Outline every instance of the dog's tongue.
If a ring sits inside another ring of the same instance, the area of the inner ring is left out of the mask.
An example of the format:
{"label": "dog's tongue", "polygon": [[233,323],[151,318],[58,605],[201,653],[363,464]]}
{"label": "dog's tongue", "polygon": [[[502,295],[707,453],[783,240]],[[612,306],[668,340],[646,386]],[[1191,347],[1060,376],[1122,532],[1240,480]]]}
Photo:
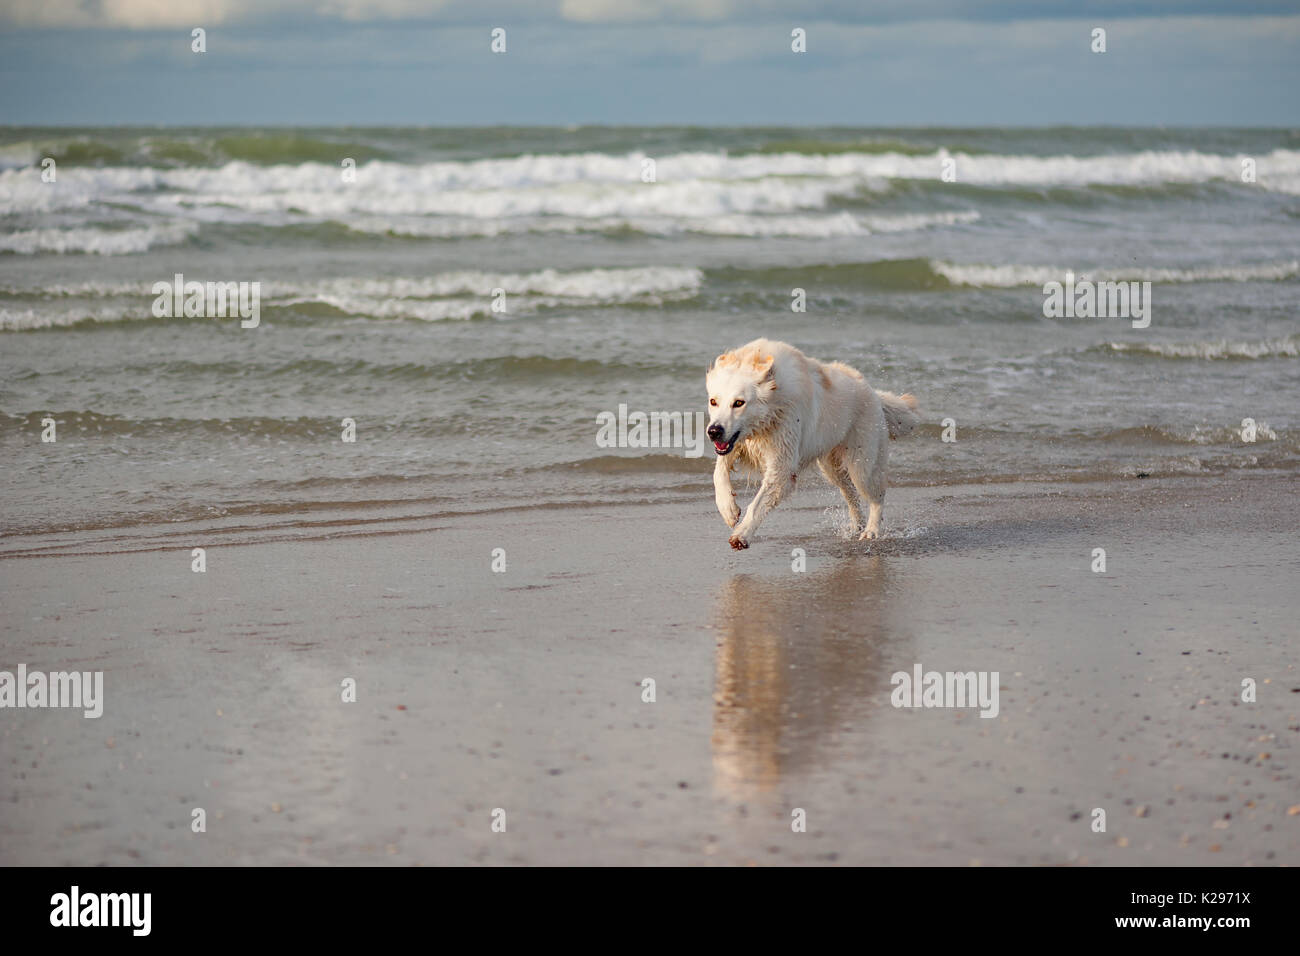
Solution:
{"label": "dog's tongue", "polygon": [[720,452],[726,450],[727,446],[727,442],[723,441],[715,441],[714,444],[716,450]]}

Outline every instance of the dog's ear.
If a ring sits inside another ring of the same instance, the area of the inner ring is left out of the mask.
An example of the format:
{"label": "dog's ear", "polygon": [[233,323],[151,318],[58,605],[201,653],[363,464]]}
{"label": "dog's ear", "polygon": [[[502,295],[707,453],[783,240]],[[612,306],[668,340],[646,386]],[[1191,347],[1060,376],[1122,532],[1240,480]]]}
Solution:
{"label": "dog's ear", "polygon": [[729,352],[720,355],[715,359],[712,367],[717,366],[726,366],[739,364],[739,360],[733,353]]}
{"label": "dog's ear", "polygon": [[759,378],[759,384],[774,380],[774,356],[769,355],[763,357],[755,356],[751,359],[753,367]]}

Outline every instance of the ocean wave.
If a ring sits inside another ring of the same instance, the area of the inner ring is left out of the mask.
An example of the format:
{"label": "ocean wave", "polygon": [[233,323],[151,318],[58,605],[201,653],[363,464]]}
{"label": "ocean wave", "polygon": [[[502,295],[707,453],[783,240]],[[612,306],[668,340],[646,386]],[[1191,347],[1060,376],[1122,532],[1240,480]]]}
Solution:
{"label": "ocean wave", "polygon": [[504,234],[597,232],[664,236],[691,234],[746,238],[790,237],[825,238],[841,236],[863,236],[875,233],[893,233],[975,222],[981,217],[975,209],[950,212],[860,216],[845,212],[821,215],[720,215],[704,217],[606,217],[582,220],[569,218],[535,217],[498,219],[398,218],[376,218],[347,221],[346,226],[354,231],[414,238],[450,238],[491,237]]}
{"label": "ocean wave", "polygon": [[[933,153],[933,148],[891,139],[845,141],[810,138],[798,138],[769,142],[750,150],[733,150],[734,155],[753,153],[761,155],[780,154],[826,155],[849,154],[881,154],[926,155]],[[967,148],[962,152],[975,152]]]}
{"label": "ocean wave", "polygon": [[777,214],[824,209],[832,196],[853,194],[860,184],[846,178],[794,179],[767,177],[748,181],[612,182],[587,181],[531,187],[448,189],[426,184],[349,189],[334,182],[316,189],[305,188],[199,192],[155,198],[149,208],[163,213],[163,203],[175,206],[201,204],[266,213],[299,212],[315,218],[345,221],[353,215],[389,215],[458,217],[464,219],[506,219],[551,216],[582,220],[643,216],[694,218],[738,214]]}
{"label": "ocean wave", "polygon": [[428,300],[318,294],[309,298],[290,300],[283,306],[310,305],[325,305],[342,315],[381,319],[407,319],[434,322],[454,320],[463,321],[480,318],[494,318],[505,319],[563,305],[577,305],[574,300],[557,297],[538,296],[525,299],[515,297],[507,300],[504,309],[496,308],[491,300],[484,298],[457,298]]}
{"label": "ocean wave", "polygon": [[[955,263],[936,259],[912,258],[751,268],[731,267],[709,270],[709,277],[727,283],[751,286],[815,286],[825,289],[882,289],[904,291],[940,291],[967,288],[1000,289],[1042,285],[1050,281],[1064,281],[1066,268],[1046,265]],[[1148,281],[1168,283],[1285,281],[1300,275],[1300,262],[1292,261],[1178,269],[1133,266],[1095,269],[1074,269],[1076,280],[1111,281]]]}
{"label": "ocean wave", "polygon": [[1250,342],[1225,340],[1169,343],[1111,342],[1101,347],[1109,351],[1125,354],[1159,358],[1205,360],[1245,360],[1300,357],[1300,335],[1282,339]]}
{"label": "ocean wave", "polygon": [[35,281],[25,283],[12,281],[11,276],[9,281],[0,284],[0,294],[11,296],[45,299],[71,297],[109,298],[121,296],[143,296],[150,293],[151,283],[147,282],[101,279],[67,283]]}
{"label": "ocean wave", "polygon": [[177,245],[198,233],[198,226],[192,223],[178,221],[138,228],[119,229],[81,228],[64,229],[52,228],[16,231],[0,235],[0,252],[28,255],[51,252],[63,254],[74,253],[115,256],[139,253],[155,247]]}
{"label": "ocean wave", "polygon": [[[1132,447],[1242,445],[1240,428],[1229,424],[1218,425],[1200,424],[1179,425],[1159,424],[1084,427],[1032,422],[1012,428],[993,425],[968,425],[961,430],[961,440],[972,444],[979,443],[994,446],[1014,446],[1026,441],[1068,446],[1077,444]],[[943,425],[926,422],[917,426],[917,434],[940,440],[944,432]],[[1256,423],[1257,440],[1278,441],[1280,436],[1266,423]]]}
{"label": "ocean wave", "polygon": [[703,282],[703,272],[687,267],[632,267],[568,271],[549,269],[528,273],[498,273],[475,271],[455,271],[427,277],[403,278],[338,278],[307,286],[297,283],[270,282],[263,289],[272,296],[304,295],[310,291],[378,297],[425,298],[463,294],[489,295],[494,288],[502,288],[509,294],[533,294],[614,301],[644,295],[696,291]]}
{"label": "ocean wave", "polygon": [[[493,288],[504,288],[509,293],[532,293],[589,298],[614,298],[623,296],[697,290],[703,282],[703,271],[690,267],[653,266],[562,271],[550,268],[528,273],[508,273],[460,270],[426,276],[377,278],[368,276],[338,277],[308,282],[269,280],[261,282],[263,299],[285,299],[311,295],[323,291],[332,294],[423,298],[461,294],[489,294]],[[103,279],[69,283],[0,284],[0,293],[17,296],[39,296],[43,298],[152,296],[153,281],[128,281]],[[159,281],[172,281],[172,275],[159,277]],[[190,276],[202,280],[212,277]]]}
{"label": "ocean wave", "polygon": [[[356,167],[354,180],[344,182],[341,167],[315,159],[264,166],[241,158],[216,166],[74,166],[59,169],[58,183],[43,183],[35,166],[0,169],[0,210],[9,231],[0,236],[0,253],[129,255],[186,241],[201,227],[239,232],[237,227],[312,231],[292,239],[337,243],[359,235],[403,239],[487,238],[513,234],[697,235],[742,238],[834,239],[958,226],[981,219],[976,209],[881,214],[871,206],[902,181],[938,185],[944,162],[953,161],[957,179],[950,199],[972,205],[986,186],[1023,196],[1026,190],[1120,189],[1213,183],[1223,190],[1240,183],[1241,157],[1188,151],[1157,151],[1080,157],[917,152],[679,152],[656,158],[637,151],[622,155],[588,152],[410,163],[377,157]],[[999,287],[1047,282],[1047,267],[941,264],[937,267],[951,284]],[[1300,194],[1300,150],[1277,149],[1257,158],[1257,188]],[[1151,270],[1152,281],[1195,281],[1177,270]],[[30,155],[27,143],[8,147],[9,162]],[[649,161],[655,160],[653,182],[640,178]]]}
{"label": "ocean wave", "polygon": [[[1244,156],[1182,151],[1154,151],[1081,157],[974,154],[940,149],[923,155],[899,152],[816,154],[794,152],[733,155],[723,152],[688,152],[656,157],[637,152],[621,155],[598,153],[524,155],[519,157],[412,163],[377,159],[357,165],[353,182],[344,182],[340,165],[318,161],[261,166],[239,159],[218,167],[74,167],[60,171],[59,190],[50,189],[30,167],[0,171],[0,213],[28,212],[98,201],[151,198],[162,204],[184,202],[267,210],[301,209],[313,215],[335,217],[345,213],[452,215],[486,218],[525,215],[563,215],[584,218],[657,213],[697,217],[742,212],[775,212],[823,208],[829,199],[898,180],[938,181],[947,160],[952,162],[958,184],[992,187],[1122,185],[1214,182],[1240,183]],[[1276,149],[1255,159],[1257,188],[1294,193],[1300,186],[1300,150]],[[641,181],[648,161],[654,161],[655,182]]]}
{"label": "ocean wave", "polygon": [[131,202],[160,213],[205,204],[263,212],[299,211],[322,219],[361,214],[445,215],[478,218],[555,215],[583,218],[646,214],[698,216],[744,212],[780,212],[823,208],[832,195],[853,193],[864,185],[856,176],[763,174],[756,164],[751,175],[701,176],[684,167],[672,176],[661,166],[655,182],[643,183],[635,157],[592,157],[577,163],[574,157],[540,157],[415,165],[375,162],[357,168],[355,183],[343,183],[340,168],[317,163],[262,168],[238,161],[216,169],[77,168],[60,172],[57,190],[26,169],[0,172],[0,215],[84,206],[89,201]]}
{"label": "ocean wave", "polygon": [[[1064,437],[1066,441],[1084,441],[1102,444],[1156,446],[1162,445],[1182,446],[1235,446],[1243,444],[1240,428],[1226,425],[1147,425],[1113,429],[1067,431]],[[1278,434],[1266,423],[1258,423],[1256,436],[1258,441],[1278,441]]]}
{"label": "ocean wave", "polygon": [[259,131],[229,130],[220,135],[149,130],[137,135],[117,134],[105,139],[79,133],[43,132],[39,137],[10,143],[0,148],[0,168],[12,168],[35,164],[45,157],[53,158],[60,167],[93,166],[219,166],[232,161],[244,161],[267,165],[315,161],[328,162],[347,156],[358,162],[388,158],[389,152],[375,143],[372,137],[361,138],[343,130],[330,131],[327,135],[313,135],[298,131]]}
{"label": "ocean wave", "polygon": [[[1207,266],[1187,269],[1149,268],[1134,266],[1071,269],[1077,281],[1150,281],[1160,283],[1279,281],[1300,275],[1300,260],[1228,266]],[[961,264],[931,259],[930,264],[933,270],[953,285],[986,288],[1008,288],[1028,285],[1037,286],[1064,280],[1066,267],[1022,264],[993,265],[983,264]]]}
{"label": "ocean wave", "polygon": [[[308,312],[322,306],[327,314],[436,321],[515,316],[558,307],[584,308],[612,305],[657,305],[696,296],[705,278],[699,269],[682,267],[631,267],[566,271],[549,269],[528,273],[495,273],[467,270],[422,277],[338,277],[308,283],[273,280],[261,281],[259,302],[265,317]],[[8,294],[57,300],[91,295],[126,300],[111,304],[32,308],[0,307],[0,331],[23,331],[119,321],[205,321],[191,318],[157,319],[151,313],[153,283],[100,281],[46,286],[8,285],[2,289]],[[505,314],[495,312],[493,308],[495,289],[504,290]],[[204,282],[211,277],[190,276]]]}
{"label": "ocean wave", "polygon": [[85,324],[121,322],[135,319],[144,320],[152,319],[146,304],[128,308],[117,308],[105,306],[92,308],[84,307],[57,310],[46,307],[41,309],[16,309],[0,307],[0,331],[14,332],[69,327]]}
{"label": "ocean wave", "polygon": [[38,165],[43,157],[40,149],[36,143],[29,140],[4,144],[0,149],[0,171],[7,170],[19,170]]}
{"label": "ocean wave", "polygon": [[952,285],[933,268],[930,260],[918,258],[819,264],[812,263],[799,266],[765,266],[756,268],[728,267],[710,270],[709,277],[724,283],[749,289],[756,287],[788,288],[797,286],[827,289],[881,289],[907,291],[946,290]]}
{"label": "ocean wave", "polygon": [[[313,303],[325,304],[347,314],[378,318],[398,318],[437,321],[493,317],[504,318],[551,308],[638,304],[653,305],[694,296],[703,282],[703,273],[694,268],[636,267],[620,269],[596,269],[567,272],[551,269],[530,273],[453,272],[425,278],[327,280],[307,289],[299,284],[269,282],[263,291],[271,297],[270,305],[284,307]],[[495,289],[504,291],[504,312],[495,311]]]}
{"label": "ocean wave", "polygon": [[375,220],[350,221],[347,225],[353,230],[413,238],[471,238],[523,233],[595,233],[662,236],[690,234],[753,238],[768,237],[827,237],[868,235],[872,230],[859,218],[846,212],[832,215],[721,215],[697,218],[671,217],[604,217],[592,219],[555,218],[494,219],[471,220],[437,218],[433,219]]}

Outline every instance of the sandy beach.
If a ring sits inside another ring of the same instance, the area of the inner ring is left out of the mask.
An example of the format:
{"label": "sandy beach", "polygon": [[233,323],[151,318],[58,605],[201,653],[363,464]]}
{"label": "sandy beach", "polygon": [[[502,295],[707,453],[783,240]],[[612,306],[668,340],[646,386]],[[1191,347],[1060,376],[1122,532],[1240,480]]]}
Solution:
{"label": "sandy beach", "polygon": [[[732,553],[703,475],[697,503],[653,499],[460,513],[412,506],[294,513],[112,531],[10,536],[1,544],[4,668],[103,670],[104,716],[55,709],[7,711],[0,740],[0,864],[622,864],[1271,865],[1300,863],[1296,754],[1300,736],[1300,671],[1294,651],[1295,479],[1256,473],[1225,477],[891,489],[883,541],[859,544],[836,536],[844,511],[826,486],[812,483],[774,513],[749,552]],[[891,706],[891,674],[925,670],[999,672],[999,714]],[[191,547],[207,548],[207,572],[191,571]],[[206,810],[207,832],[191,832],[193,809]],[[1242,679],[1257,682],[1257,701],[1241,702]],[[1093,809],[1106,810],[1106,833],[1092,832]],[[1090,570],[1096,547],[1108,555],[1104,574]],[[342,702],[344,679],[356,679],[356,702]],[[791,570],[794,548],[806,549],[806,571]],[[791,831],[794,810],[806,812],[806,832]],[[655,680],[655,702],[643,702],[643,679]],[[505,810],[505,833],[491,829],[496,809]]]}

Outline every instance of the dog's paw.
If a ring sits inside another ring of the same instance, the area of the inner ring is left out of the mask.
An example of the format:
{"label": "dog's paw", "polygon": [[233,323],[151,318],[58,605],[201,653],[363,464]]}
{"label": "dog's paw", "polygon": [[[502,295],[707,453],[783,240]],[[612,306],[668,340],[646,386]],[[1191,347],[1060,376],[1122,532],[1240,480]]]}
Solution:
{"label": "dog's paw", "polygon": [[728,527],[733,528],[739,523],[741,513],[739,507],[733,507],[730,512],[721,514]]}
{"label": "dog's paw", "polygon": [[877,539],[879,537],[879,533],[877,529],[869,527],[863,530],[858,539],[860,541]]}
{"label": "dog's paw", "polygon": [[747,538],[738,534],[730,537],[729,542],[730,546],[735,550],[741,550],[746,549],[750,546]]}

